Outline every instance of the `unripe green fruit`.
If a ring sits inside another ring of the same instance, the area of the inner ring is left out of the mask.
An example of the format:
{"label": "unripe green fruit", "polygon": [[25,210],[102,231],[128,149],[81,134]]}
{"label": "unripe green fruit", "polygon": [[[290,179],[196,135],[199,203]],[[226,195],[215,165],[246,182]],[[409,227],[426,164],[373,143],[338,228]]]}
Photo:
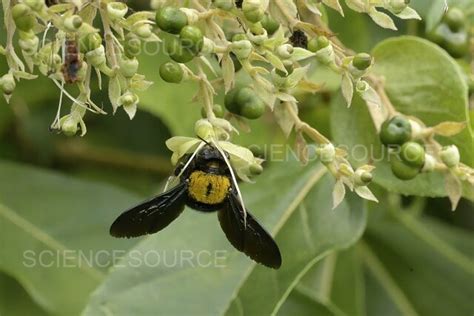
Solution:
{"label": "unripe green fruit", "polygon": [[407,142],[401,147],[400,158],[407,164],[413,167],[421,169],[423,166],[425,162],[425,150],[422,145],[416,142]]}
{"label": "unripe green fruit", "polygon": [[189,49],[196,54],[198,54],[202,49],[204,41],[203,33],[202,32],[198,27],[192,26],[187,26],[183,27],[180,33],[180,38],[181,44],[184,48],[188,48]]}
{"label": "unripe green fruit", "polygon": [[[223,118],[225,113],[225,112],[224,108],[220,105],[218,104],[214,104],[212,108],[213,112],[217,118]],[[206,112],[204,108],[202,108],[201,111],[201,116],[204,118],[208,117],[207,116]]]}
{"label": "unripe green fruit", "polygon": [[390,160],[392,173],[398,178],[402,180],[410,180],[415,178],[420,172],[420,168],[414,167],[406,163],[397,155],[392,155]]}
{"label": "unripe green fruit", "polygon": [[100,47],[102,43],[102,38],[100,34],[96,33],[89,33],[79,38],[79,44],[81,53],[85,53],[96,49]]}
{"label": "unripe green fruit", "polygon": [[273,34],[279,29],[280,25],[278,22],[269,15],[267,14],[265,14],[261,21],[262,27],[266,30],[268,35],[272,35]]}
{"label": "unripe green fruit", "polygon": [[156,17],[155,19],[158,27],[162,30],[169,33],[175,34],[179,34],[182,28],[188,24],[188,20],[186,14],[177,8],[167,6],[162,8],[156,13]]}
{"label": "unripe green fruit", "polygon": [[330,45],[330,43],[329,39],[325,36],[319,36],[313,38],[308,42],[307,49],[312,52],[316,52],[323,48],[324,48]]}
{"label": "unripe green fruit", "polygon": [[366,53],[360,53],[356,55],[355,55],[352,63],[354,67],[360,70],[365,70],[372,65],[372,56]]}
{"label": "unripe green fruit", "polygon": [[166,62],[160,66],[159,72],[162,79],[167,82],[172,83],[180,83],[183,79],[184,74],[183,70],[180,65],[174,62]]}
{"label": "unripe green fruit", "polygon": [[36,23],[36,19],[31,9],[27,5],[20,3],[15,5],[12,9],[12,16],[14,20],[15,24],[18,29],[22,31],[27,32],[32,29],[35,25]]}
{"label": "unripe green fruit", "polygon": [[180,40],[175,37],[173,37],[166,40],[166,48],[168,55],[169,53],[170,58],[177,62],[182,63],[186,63],[192,60],[195,56],[195,54],[188,48],[182,46]]}
{"label": "unripe green fruit", "polygon": [[130,58],[138,56],[141,52],[141,41],[135,34],[131,33],[130,33],[125,37],[125,41],[123,45],[125,55]]}
{"label": "unripe green fruit", "polygon": [[265,111],[265,105],[263,101],[251,88],[246,87],[240,88],[238,87],[233,89],[226,95],[225,100],[225,106],[229,112],[239,115],[249,119],[256,119],[262,116]]}
{"label": "unripe green fruit", "polygon": [[457,32],[465,27],[466,19],[464,13],[461,9],[457,8],[453,7],[455,8],[450,8],[446,13],[443,19],[445,22],[453,32]]}
{"label": "unripe green fruit", "polygon": [[410,140],[412,131],[410,123],[408,120],[401,116],[396,116],[384,122],[382,125],[380,133],[380,139],[383,144],[388,145],[401,145],[409,140]]}

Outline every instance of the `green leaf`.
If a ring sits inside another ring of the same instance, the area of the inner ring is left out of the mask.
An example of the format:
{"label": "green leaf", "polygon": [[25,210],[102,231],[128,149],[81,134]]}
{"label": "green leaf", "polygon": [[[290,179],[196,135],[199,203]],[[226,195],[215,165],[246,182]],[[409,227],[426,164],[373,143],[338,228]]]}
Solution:
{"label": "green leaf", "polygon": [[[255,185],[242,185],[243,196],[252,213],[274,236],[282,251],[283,261],[282,269],[276,271],[257,265],[241,253],[232,248],[221,231],[215,216],[206,216],[188,210],[168,229],[141,242],[120,265],[124,268],[117,268],[94,294],[84,314],[89,315],[100,315],[164,314],[181,315],[194,314],[231,315],[243,308],[246,314],[268,314],[279,309],[304,271],[331,250],[349,245],[357,240],[365,226],[365,211],[362,200],[352,195],[340,207],[333,211],[331,196],[332,184],[329,176],[324,176],[325,168],[318,164],[303,168],[297,163],[281,163],[268,170]],[[152,267],[143,264],[134,268],[130,266],[134,259],[142,259],[152,251],[158,251],[163,259],[175,253],[190,252],[195,258],[202,250],[211,253],[211,260],[218,250],[225,255],[224,268],[216,265],[206,267],[188,264],[159,264]],[[257,291],[256,282],[266,285],[265,291]],[[196,295],[204,290],[213,295]],[[183,298],[182,303],[176,304],[177,297]]]}
{"label": "green leaf", "polygon": [[[400,39],[392,39],[382,42],[374,51],[375,60],[374,71],[386,79],[386,90],[395,107],[402,113],[419,117],[429,126],[434,126],[445,121],[470,122],[467,113],[467,91],[464,82],[456,65],[448,55],[436,46],[423,40],[409,37],[404,37]],[[366,106],[359,96],[354,96],[352,108],[346,109],[344,98],[340,96],[333,100],[331,107],[331,116],[332,134],[336,143],[348,147],[350,160],[358,166],[362,165],[370,161],[376,165],[374,182],[391,191],[408,195],[415,195],[441,197],[447,195],[444,184],[444,174],[436,172],[421,174],[413,180],[407,181],[401,181],[392,174],[388,160],[388,155],[386,150],[381,144],[372,119]],[[466,128],[463,132],[449,139],[461,149],[464,162],[472,161],[474,150],[470,150],[473,145],[471,130]],[[464,196],[473,199],[472,188],[465,184]],[[448,143],[448,138],[438,137],[441,142]],[[427,62],[420,63],[419,59]]]}
{"label": "green leaf", "polygon": [[303,293],[312,303],[305,302],[300,299],[297,306],[294,299],[286,309],[288,315],[316,303],[322,304],[332,311],[332,315],[365,315],[369,316],[388,315],[471,315],[474,309],[471,297],[474,287],[471,281],[474,274],[474,238],[472,234],[425,217],[416,217],[397,210],[395,216],[379,213],[374,216],[362,241],[354,247],[332,255],[310,270],[296,287],[290,298],[297,294]]}
{"label": "green leaf", "polygon": [[32,301],[25,289],[14,279],[3,273],[0,273],[0,315],[17,316],[30,315],[45,316],[48,314],[39,307],[36,303]]}
{"label": "green leaf", "polygon": [[[442,49],[428,41],[414,37],[400,37],[382,42],[374,49],[372,54],[376,61],[373,70],[378,75],[385,77],[387,93],[397,110],[405,114],[416,116],[429,126],[433,126],[445,121],[469,122],[468,99],[468,89],[461,70],[454,60]],[[474,153],[473,132],[468,123],[469,127],[459,134],[449,139],[439,137],[445,143],[455,143],[460,149],[463,162],[474,167]]]}
{"label": "green leaf", "polygon": [[[112,251],[116,250],[118,255],[133,244],[133,241],[121,241],[112,239],[108,234],[109,225],[121,210],[136,202],[137,198],[122,190],[115,189],[108,186],[82,181],[21,165],[0,161],[0,173],[5,181],[0,181],[0,229],[2,233],[2,247],[0,247],[0,269],[18,280],[36,302],[49,312],[60,315],[77,314],[82,308],[89,294],[103,279],[108,268],[112,263]],[[95,257],[100,251],[101,255],[95,261]]]}

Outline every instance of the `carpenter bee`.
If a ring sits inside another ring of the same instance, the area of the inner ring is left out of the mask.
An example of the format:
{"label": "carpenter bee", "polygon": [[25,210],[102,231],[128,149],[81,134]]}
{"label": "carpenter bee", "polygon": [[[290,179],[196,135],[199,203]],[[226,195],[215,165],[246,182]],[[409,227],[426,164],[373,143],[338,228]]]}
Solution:
{"label": "carpenter bee", "polygon": [[238,250],[243,252],[256,262],[272,268],[278,269],[281,265],[281,255],[277,245],[270,235],[244,207],[239,190],[225,152],[207,143],[192,155],[183,157],[180,161],[175,171],[175,175],[179,180],[179,184],[159,195],[121,214],[110,227],[110,234],[115,237],[135,237],[158,232],[166,227],[181,214],[186,205],[198,211],[205,212],[217,212],[220,225],[230,243]]}

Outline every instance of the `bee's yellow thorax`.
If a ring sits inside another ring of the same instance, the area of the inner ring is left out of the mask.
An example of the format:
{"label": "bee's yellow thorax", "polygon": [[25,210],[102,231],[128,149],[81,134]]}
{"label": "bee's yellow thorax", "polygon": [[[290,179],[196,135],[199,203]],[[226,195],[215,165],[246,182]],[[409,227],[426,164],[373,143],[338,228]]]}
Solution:
{"label": "bee's yellow thorax", "polygon": [[189,181],[188,190],[190,197],[199,202],[212,205],[222,203],[226,197],[228,193],[230,186],[230,182],[228,177],[224,176],[206,173],[202,171],[195,171],[189,176]]}

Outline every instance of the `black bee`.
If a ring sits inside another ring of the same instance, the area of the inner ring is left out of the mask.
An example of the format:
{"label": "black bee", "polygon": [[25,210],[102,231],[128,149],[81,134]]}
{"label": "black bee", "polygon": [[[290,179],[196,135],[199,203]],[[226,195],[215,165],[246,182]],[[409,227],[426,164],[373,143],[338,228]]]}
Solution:
{"label": "black bee", "polygon": [[306,35],[303,31],[299,30],[295,30],[290,38],[290,41],[294,47],[300,47],[306,49],[308,44],[308,39]]}
{"label": "black bee", "polygon": [[270,235],[242,205],[237,189],[228,165],[218,149],[207,143],[197,153],[193,159],[187,156],[182,159],[175,171],[175,176],[180,176],[178,185],[154,198],[128,210],[120,215],[111,226],[110,234],[115,237],[135,237],[158,232],[166,227],[181,214],[184,209],[185,205],[202,212],[212,212],[216,211],[221,227],[230,243],[238,250],[243,252],[255,261],[269,267],[277,269],[281,266],[281,255],[277,245]]}

